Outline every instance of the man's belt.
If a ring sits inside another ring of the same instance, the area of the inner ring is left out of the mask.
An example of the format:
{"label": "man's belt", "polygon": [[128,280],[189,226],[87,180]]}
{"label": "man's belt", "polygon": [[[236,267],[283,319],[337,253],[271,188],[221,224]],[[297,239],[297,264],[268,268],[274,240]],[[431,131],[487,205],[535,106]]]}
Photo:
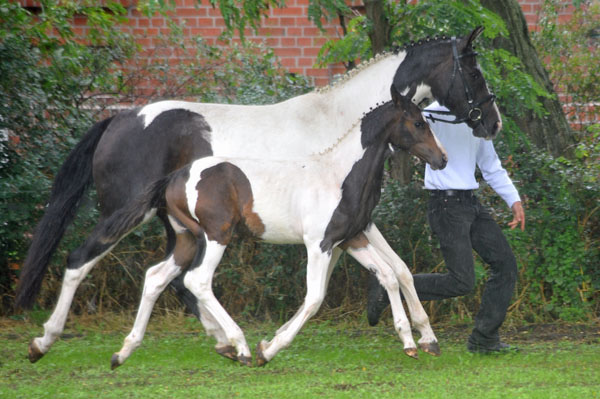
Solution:
{"label": "man's belt", "polygon": [[438,197],[470,197],[474,196],[473,190],[461,190],[450,189],[446,190],[429,190],[431,196]]}

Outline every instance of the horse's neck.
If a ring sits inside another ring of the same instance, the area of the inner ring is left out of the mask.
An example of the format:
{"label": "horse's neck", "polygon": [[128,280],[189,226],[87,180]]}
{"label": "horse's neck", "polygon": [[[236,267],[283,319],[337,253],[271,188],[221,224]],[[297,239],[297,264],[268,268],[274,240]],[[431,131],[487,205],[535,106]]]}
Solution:
{"label": "horse's neck", "polygon": [[339,82],[330,87],[318,91],[322,98],[321,102],[328,104],[326,111],[332,114],[332,116],[349,127],[353,124],[372,108],[379,104],[391,99],[390,89],[395,73],[406,53],[394,54],[390,53],[373,59],[363,66],[359,66],[357,71],[352,71]]}
{"label": "horse's neck", "polygon": [[[390,90],[395,72],[404,57],[404,53],[399,54],[388,54],[374,59],[357,68],[357,71],[352,71],[339,82],[333,85],[291,100],[295,106],[289,113],[303,128],[302,140],[309,141],[304,144],[310,149],[309,153],[315,153],[322,152],[336,144],[371,109],[391,98]],[[298,133],[290,130],[278,136],[282,140],[299,140]]]}
{"label": "horse's neck", "polygon": [[[384,160],[384,155],[387,151],[388,146],[384,129],[388,124],[388,119],[392,117],[391,114],[380,109],[375,109],[373,117],[380,118],[380,128],[371,132],[371,137],[369,145],[364,147],[364,135],[362,119],[355,123],[348,133],[343,137],[332,147],[323,153],[315,156],[316,160],[327,165],[335,165],[335,169],[340,178],[344,178],[350,174],[357,163],[361,163],[362,172],[360,177],[367,183],[371,175],[378,172],[376,171],[383,166]],[[368,155],[368,159],[364,158]]]}

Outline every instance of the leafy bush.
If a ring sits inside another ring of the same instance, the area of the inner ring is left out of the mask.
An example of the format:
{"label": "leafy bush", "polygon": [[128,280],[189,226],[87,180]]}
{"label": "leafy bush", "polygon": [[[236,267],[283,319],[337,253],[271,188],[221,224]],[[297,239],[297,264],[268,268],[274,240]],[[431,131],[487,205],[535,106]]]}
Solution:
{"label": "leafy bush", "polygon": [[[249,103],[269,103],[309,90],[307,79],[283,71],[271,50],[259,45],[232,46],[229,50],[210,46],[201,40],[185,41],[177,24],[171,23],[171,34],[163,36],[163,46],[184,49],[190,55],[187,61],[172,66],[160,53],[160,47],[147,57],[135,57],[141,51],[130,36],[118,28],[119,24],[126,23],[126,10],[118,4],[109,2],[103,7],[93,7],[70,3],[66,5],[47,0],[41,1],[43,12],[35,17],[16,3],[0,0],[0,99],[0,223],[0,313],[10,312],[15,282],[36,222],[41,216],[54,174],[70,150],[94,121],[113,112],[111,106],[175,97],[206,101]],[[104,304],[104,308],[117,308],[137,303],[145,268],[160,256],[162,229],[155,223],[131,235],[100,267],[101,271],[85,280],[80,291],[87,301],[75,307],[83,311]],[[66,253],[80,245],[98,217],[92,193],[80,210],[75,224],[66,235],[51,267],[39,302],[44,308],[53,305],[60,284]],[[72,31],[70,22],[76,14],[87,16],[90,34],[82,41]],[[151,76],[153,80],[152,92],[138,90]]]}
{"label": "leafy bush", "polygon": [[[132,55],[131,39],[112,28],[122,20],[125,10],[119,5],[108,4],[109,11],[100,7],[83,7],[72,4],[60,8],[49,1],[41,1],[45,12],[35,18],[17,3],[0,0],[0,7],[0,72],[0,127],[6,138],[0,142],[0,213],[2,217],[0,224],[0,251],[5,255],[0,258],[0,296],[3,307],[8,307],[16,270],[27,248],[27,242],[36,220],[40,217],[54,172],[61,163],[69,149],[73,147],[84,128],[92,122],[93,114],[89,108],[90,92],[112,89],[119,75],[110,68]],[[76,13],[85,13],[89,17],[92,32],[86,46],[77,40],[70,26],[66,22]]]}

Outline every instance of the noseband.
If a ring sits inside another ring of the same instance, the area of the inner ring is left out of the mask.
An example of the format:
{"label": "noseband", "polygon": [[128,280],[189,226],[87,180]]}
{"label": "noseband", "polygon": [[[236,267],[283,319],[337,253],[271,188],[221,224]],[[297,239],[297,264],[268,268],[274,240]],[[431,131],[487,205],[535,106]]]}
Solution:
{"label": "noseband", "polygon": [[[482,111],[480,107],[487,102],[494,102],[496,97],[493,93],[478,102],[474,102],[472,90],[468,83],[465,79],[463,70],[460,61],[461,58],[469,56],[476,56],[477,52],[471,52],[460,55],[458,54],[456,37],[452,37],[451,41],[452,45],[453,61],[453,71],[450,85],[443,103],[447,103],[447,100],[450,94],[451,88],[453,87],[457,70],[461,79],[468,105],[468,109],[464,115],[460,118],[457,117],[453,120],[449,120],[437,118],[432,115],[427,115],[427,119],[434,121],[438,121],[446,123],[457,124],[468,122],[482,123]],[[448,111],[441,111],[427,110],[426,112],[431,114],[448,115],[455,115]]]}

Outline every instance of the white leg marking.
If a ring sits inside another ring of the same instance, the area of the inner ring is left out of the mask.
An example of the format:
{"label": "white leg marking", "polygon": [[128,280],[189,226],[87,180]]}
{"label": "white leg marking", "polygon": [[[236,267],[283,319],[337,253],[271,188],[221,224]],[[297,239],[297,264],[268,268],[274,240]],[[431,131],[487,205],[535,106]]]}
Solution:
{"label": "white leg marking", "polygon": [[380,257],[378,253],[372,245],[368,244],[366,247],[357,249],[348,248],[347,252],[366,268],[375,272],[377,277],[382,285],[387,291],[390,301],[395,328],[404,344],[404,349],[417,349],[411,333],[410,324],[403,307],[400,295],[398,281],[391,267]]}
{"label": "white leg marking", "polygon": [[216,347],[222,347],[230,345],[230,343],[228,339],[224,329],[218,322],[211,314],[205,306],[198,304],[201,316],[200,320],[206,331],[207,335],[214,337],[217,341]]}
{"label": "white leg marking", "polygon": [[65,325],[75,292],[82,281],[96,264],[108,253],[115,247],[113,246],[97,257],[76,269],[66,269],[58,300],[54,310],[48,321],[44,325],[44,333],[43,337],[34,338],[34,342],[42,353],[46,353],[61,334]]}
{"label": "white leg marking", "polygon": [[113,356],[113,362],[118,362],[112,366],[121,365],[142,342],[154,305],[159,296],[173,279],[181,273],[181,268],[176,263],[172,254],[168,259],[150,268],[146,273],[143,292],[138,311],[133,327],[129,335],[125,338],[123,346],[120,351],[116,354],[116,360]]}
{"label": "white leg marking", "polygon": [[233,345],[237,350],[237,358],[243,357],[250,358],[251,354],[242,330],[228,314],[215,297],[212,291],[212,280],[215,270],[219,263],[226,247],[214,241],[210,241],[205,235],[206,245],[205,254],[200,266],[193,269],[187,273],[184,279],[184,284],[198,299],[200,308],[204,310],[203,314],[209,315],[215,323],[208,323],[213,326],[216,325],[220,326],[227,338],[229,345]]}
{"label": "white leg marking", "polygon": [[280,350],[288,346],[308,319],[314,315],[318,310],[324,298],[326,291],[326,283],[330,274],[329,267],[331,263],[332,255],[322,252],[317,242],[312,245],[307,245],[308,258],[307,271],[307,291],[303,305],[285,329],[280,328],[274,338],[269,343],[261,342],[263,356],[266,361],[270,361]]}
{"label": "white leg marking", "polygon": [[[335,247],[332,252],[332,256],[329,264],[329,268],[327,274],[326,287],[328,287],[331,275],[337,262],[342,252],[341,248]],[[288,328],[291,323],[293,323],[303,310],[304,308],[304,301],[303,303],[295,315],[276,331],[276,335],[282,333]]]}
{"label": "white leg marking", "polygon": [[411,316],[412,322],[416,329],[420,332],[421,336],[418,343],[425,343],[438,342],[432,329],[427,315],[419,299],[414,286],[414,281],[408,267],[390,246],[374,224],[364,232],[370,242],[382,258],[394,271],[397,277]]}

